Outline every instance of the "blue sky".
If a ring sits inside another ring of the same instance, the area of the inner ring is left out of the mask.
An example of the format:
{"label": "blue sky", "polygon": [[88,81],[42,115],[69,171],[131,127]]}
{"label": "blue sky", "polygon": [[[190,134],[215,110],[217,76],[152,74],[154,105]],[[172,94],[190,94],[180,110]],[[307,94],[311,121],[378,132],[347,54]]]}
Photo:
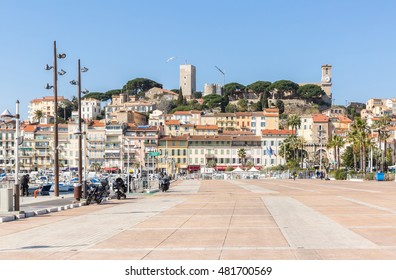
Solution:
{"label": "blue sky", "polygon": [[[77,60],[81,59],[82,66],[89,67],[89,72],[83,74],[82,87],[92,91],[105,91],[119,88],[129,80],[139,77],[149,78],[163,84],[166,89],[179,88],[179,65],[186,62],[197,66],[197,90],[203,90],[204,83],[223,83],[223,76],[216,70],[215,65],[226,72],[226,83],[235,82],[247,85],[258,80],[271,81],[286,79],[299,83],[320,81],[322,64],[333,65],[333,95],[336,104],[345,105],[346,100],[363,102],[372,97],[390,98],[396,96],[393,86],[396,75],[396,16],[396,4],[390,0],[365,1],[263,0],[224,1],[220,0],[181,1],[177,0],[160,1],[148,0],[143,1],[113,0],[109,1],[77,0],[61,1],[57,0],[13,1],[0,0],[0,91],[1,101],[0,112],[7,108],[14,113],[16,99],[20,100],[22,117],[27,118],[28,103],[31,99],[53,94],[43,88],[47,82],[52,84],[52,72],[43,70],[46,63],[53,65],[53,40],[57,41],[58,52],[67,52],[67,59],[58,62],[58,67],[68,71],[66,75],[59,78],[58,94],[70,98],[77,93],[77,88],[69,84],[70,80],[77,79]],[[167,59],[174,56],[176,60],[166,63]]]}

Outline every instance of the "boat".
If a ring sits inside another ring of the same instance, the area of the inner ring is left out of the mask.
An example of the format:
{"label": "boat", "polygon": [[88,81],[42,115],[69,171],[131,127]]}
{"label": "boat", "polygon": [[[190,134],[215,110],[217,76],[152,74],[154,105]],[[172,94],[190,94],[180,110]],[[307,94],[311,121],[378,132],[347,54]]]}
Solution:
{"label": "boat", "polygon": [[[59,192],[68,192],[74,187],[69,184],[65,182],[59,182]],[[52,182],[52,185],[50,189],[50,192],[54,192],[54,185]]]}

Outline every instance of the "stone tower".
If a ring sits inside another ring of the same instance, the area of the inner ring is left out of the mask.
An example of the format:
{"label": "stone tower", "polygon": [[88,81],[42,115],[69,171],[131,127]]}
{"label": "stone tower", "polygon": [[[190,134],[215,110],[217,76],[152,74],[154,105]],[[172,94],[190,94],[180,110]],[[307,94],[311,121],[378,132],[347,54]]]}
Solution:
{"label": "stone tower", "polygon": [[184,64],[185,65],[180,65],[180,87],[182,90],[183,96],[187,98],[187,99],[191,99],[192,93],[196,91],[196,68],[194,65]]}
{"label": "stone tower", "polygon": [[323,65],[322,66],[321,87],[322,89],[326,94],[327,95],[323,97],[323,100],[329,104],[333,103],[332,102],[332,94],[331,90],[332,84],[332,66],[327,64]]}

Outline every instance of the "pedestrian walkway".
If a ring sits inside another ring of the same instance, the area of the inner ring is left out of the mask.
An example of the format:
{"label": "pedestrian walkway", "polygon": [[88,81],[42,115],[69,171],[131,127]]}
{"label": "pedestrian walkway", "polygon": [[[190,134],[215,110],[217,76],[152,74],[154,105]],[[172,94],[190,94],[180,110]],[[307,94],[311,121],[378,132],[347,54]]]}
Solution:
{"label": "pedestrian walkway", "polygon": [[75,199],[73,194],[68,193],[66,194],[61,194],[57,197],[52,193],[47,196],[36,196],[38,197],[30,196],[26,197],[22,196],[20,198],[20,212],[0,212],[0,222],[8,222],[20,219],[28,218],[34,216],[41,215],[53,212],[56,212],[81,206],[85,205],[85,202],[80,202]]}
{"label": "pedestrian walkway", "polygon": [[[109,260],[250,260],[276,259],[287,260],[303,259],[308,260],[385,259],[396,260],[396,207],[394,202],[396,194],[394,182],[373,183],[369,182],[350,182],[307,180],[201,180],[187,180],[174,183],[168,192],[158,192],[154,194],[133,194],[122,200],[113,199],[99,205],[95,204],[74,208],[61,212],[52,212],[29,219],[22,219],[0,225],[0,259],[19,259],[34,260],[38,259]],[[37,207],[26,202],[22,207]]]}

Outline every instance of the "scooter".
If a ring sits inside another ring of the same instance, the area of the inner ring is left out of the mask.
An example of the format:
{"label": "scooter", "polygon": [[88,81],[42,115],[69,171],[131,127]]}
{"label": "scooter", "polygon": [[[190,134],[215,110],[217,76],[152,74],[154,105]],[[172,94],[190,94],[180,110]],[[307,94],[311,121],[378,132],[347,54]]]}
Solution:
{"label": "scooter", "polygon": [[170,184],[170,181],[168,176],[165,176],[161,178],[160,183],[160,189],[162,192],[166,192],[169,188]]}
{"label": "scooter", "polygon": [[107,180],[102,180],[100,186],[96,185],[91,185],[87,190],[87,196],[86,205],[90,205],[93,200],[98,204],[102,203],[108,196],[109,194],[109,185]]}
{"label": "scooter", "polygon": [[119,200],[123,197],[125,200],[126,198],[126,196],[127,188],[122,178],[117,178],[113,184],[113,189],[118,200]]}

